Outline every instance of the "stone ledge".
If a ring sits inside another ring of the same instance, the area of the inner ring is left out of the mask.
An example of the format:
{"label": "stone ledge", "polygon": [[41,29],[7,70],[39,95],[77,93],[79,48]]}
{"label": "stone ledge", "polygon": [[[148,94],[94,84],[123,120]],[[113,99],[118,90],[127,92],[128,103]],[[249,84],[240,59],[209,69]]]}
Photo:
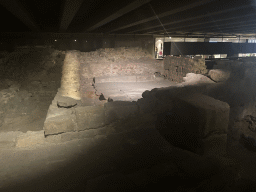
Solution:
{"label": "stone ledge", "polygon": [[136,102],[130,102],[118,101],[114,101],[116,102],[111,102],[107,103],[104,105],[105,113],[105,120],[106,124],[108,124],[112,122],[130,117],[130,116],[138,114],[139,110],[138,106]]}
{"label": "stone ledge", "polygon": [[4,132],[0,133],[0,148],[13,147],[15,147],[17,138],[25,133],[18,131],[12,131],[10,132]]}
{"label": "stone ledge", "polygon": [[186,96],[182,98],[179,99],[183,101],[184,101],[191,105],[195,106],[199,111],[200,119],[204,123],[204,131],[203,129],[204,136],[206,136],[212,133],[227,133],[228,128],[229,116],[230,107],[227,103],[220,101],[208,96],[201,94],[191,94],[193,95]]}
{"label": "stone ledge", "polygon": [[67,116],[65,115],[63,115],[50,118],[47,118],[44,124],[45,137],[46,136],[52,134],[57,134],[65,132],[72,132],[77,130],[76,116],[73,114]]}
{"label": "stone ledge", "polygon": [[84,130],[101,127],[105,125],[105,112],[103,107],[101,106],[86,106],[84,107],[79,107],[75,108],[76,119],[79,131]]}

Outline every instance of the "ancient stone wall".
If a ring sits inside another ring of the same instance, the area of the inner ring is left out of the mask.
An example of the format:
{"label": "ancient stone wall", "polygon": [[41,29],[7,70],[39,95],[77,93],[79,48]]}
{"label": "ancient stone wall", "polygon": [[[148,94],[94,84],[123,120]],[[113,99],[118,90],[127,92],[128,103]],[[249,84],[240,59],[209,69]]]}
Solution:
{"label": "ancient stone wall", "polygon": [[80,56],[81,68],[81,73],[84,78],[89,78],[105,76],[110,76],[133,75],[152,75],[156,72],[163,72],[163,64],[153,59],[149,53],[140,48],[128,48],[123,47],[119,48],[112,48],[100,49],[96,51],[90,52],[81,52]]}
{"label": "ancient stone wall", "polygon": [[183,77],[187,77],[186,76],[187,73],[206,74],[207,72],[205,61],[204,59],[193,59],[185,57],[180,57],[168,56],[164,59],[164,63],[165,75],[167,75],[168,79],[169,79],[175,82],[179,82],[179,83],[183,81]]}
{"label": "ancient stone wall", "polygon": [[[121,82],[131,82],[131,79],[135,81],[132,82],[141,81],[152,81],[155,72],[163,73],[163,62],[156,61],[148,52],[139,47],[135,48],[130,47],[130,48],[121,47],[119,48],[112,48],[100,49],[96,51],[90,52],[76,52],[78,59],[80,63],[80,90],[83,103],[87,103],[88,106],[92,103],[92,99],[96,99],[95,90],[92,86],[96,79],[97,82],[119,82],[121,77]],[[110,77],[118,77],[116,78],[108,78]]]}

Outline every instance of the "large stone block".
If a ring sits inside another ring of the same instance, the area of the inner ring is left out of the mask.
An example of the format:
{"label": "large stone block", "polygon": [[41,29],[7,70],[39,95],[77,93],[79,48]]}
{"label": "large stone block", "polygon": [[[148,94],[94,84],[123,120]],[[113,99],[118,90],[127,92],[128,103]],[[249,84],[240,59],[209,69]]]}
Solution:
{"label": "large stone block", "polygon": [[146,98],[142,98],[144,99],[139,99],[137,102],[138,107],[139,105],[139,110],[140,114],[149,113],[151,113],[155,107],[156,103],[156,99]]}
{"label": "large stone block", "polygon": [[230,77],[230,71],[218,69],[213,69],[209,71],[209,74],[208,74],[211,79],[217,82],[222,82],[228,80]]}
{"label": "large stone block", "polygon": [[229,118],[229,104],[219,101],[207,96],[200,94],[192,94],[182,98],[173,98],[173,106],[170,110],[163,113],[159,113],[157,118],[156,127],[161,134],[173,145],[199,154],[204,154],[207,147],[203,139],[211,135],[216,134],[225,134],[227,133]]}
{"label": "large stone block", "polygon": [[44,124],[44,129],[46,137],[47,135],[56,134],[67,132],[71,132],[77,130],[76,118],[77,117],[73,114],[69,115],[61,115],[50,118],[47,118]]}
{"label": "large stone block", "polygon": [[50,106],[47,113],[46,119],[59,116],[68,116],[72,114],[73,112],[74,114],[74,110],[72,108],[68,109],[70,108],[59,108],[57,105],[57,101],[56,103],[53,101],[54,104],[50,105]]}
{"label": "large stone block", "polygon": [[105,104],[104,106],[105,110],[105,114],[106,122],[107,124],[120,119],[124,119],[129,117],[129,116],[138,114],[139,110],[138,106],[136,103],[136,102],[116,101],[114,102],[110,102]]}
{"label": "large stone block", "polygon": [[86,106],[82,107],[79,107],[75,108],[76,119],[77,121],[78,126],[78,130],[83,130],[95,128],[101,127],[105,125],[105,112],[103,107],[101,106]]}
{"label": "large stone block", "polygon": [[204,137],[213,133],[227,133],[229,118],[230,107],[227,103],[220,101],[208,96],[201,94],[191,94],[180,99],[184,101],[193,106],[198,110],[200,117],[200,121],[203,125],[202,130]]}
{"label": "large stone block", "polygon": [[204,154],[210,155],[214,155],[225,156],[227,153],[227,134],[213,134],[215,135],[210,135],[210,136],[204,139],[203,140],[203,150]]}

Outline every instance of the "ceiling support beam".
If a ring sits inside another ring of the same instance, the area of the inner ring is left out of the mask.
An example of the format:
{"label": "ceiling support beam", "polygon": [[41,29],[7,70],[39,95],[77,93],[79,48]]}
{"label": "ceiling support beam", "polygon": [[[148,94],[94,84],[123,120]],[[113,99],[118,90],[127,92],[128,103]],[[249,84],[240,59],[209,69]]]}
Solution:
{"label": "ceiling support beam", "polygon": [[153,29],[159,27],[163,27],[163,26],[175,24],[188,21],[192,21],[191,22],[196,19],[201,19],[207,17],[215,16],[216,15],[227,14],[229,12],[240,10],[248,8],[251,8],[251,5],[245,5],[243,6],[237,7],[229,9],[219,11],[210,13],[204,15],[200,15],[193,17],[189,17],[181,20],[165,23],[154,26],[153,26],[146,28],[136,30],[128,32],[129,33],[134,33],[142,31],[147,30]]}
{"label": "ceiling support beam", "polygon": [[[250,17],[253,18],[256,16],[255,12],[254,14],[249,14],[241,16],[233,17],[222,19],[209,21],[205,22],[201,22],[193,24],[191,24],[187,25],[187,23],[183,24],[184,23],[178,24],[181,26],[177,27],[173,27],[165,29],[168,31],[171,30],[178,30],[187,29],[187,28],[191,29],[191,27],[196,27],[197,25],[197,28],[202,28],[199,26],[204,26],[205,24],[214,25],[218,24],[218,26],[221,26],[217,23],[224,23],[224,21],[235,20],[237,20],[248,17],[248,20]],[[147,34],[148,33],[159,33],[164,32],[166,31],[162,29],[160,30],[154,30],[156,31],[148,30]],[[234,21],[232,24],[236,24]],[[227,24],[231,24],[230,22]],[[237,23],[239,23],[238,21]],[[225,23],[224,25],[226,25]]]}
{"label": "ceiling support beam", "polygon": [[88,29],[86,30],[88,31],[92,31],[118,18],[140,7],[145,4],[150,2],[152,0],[136,0],[136,1],[132,3],[121,9],[115,13],[113,14],[101,21],[96,24]]}
{"label": "ceiling support beam", "polygon": [[[196,2],[179,8],[163,13],[158,15],[157,17],[160,18],[168,16],[184,11],[200,6],[204,4],[209,3],[214,1],[216,0],[201,0],[203,1]],[[152,21],[156,19],[156,16],[152,16],[154,17],[149,17],[149,18],[138,21],[121,27],[119,27],[108,32],[110,33],[124,29],[134,26],[142,24],[147,22]],[[161,3],[160,4],[161,6]]]}
{"label": "ceiling support beam", "polygon": [[40,31],[40,29],[29,13],[21,3],[17,0],[0,0],[0,4],[4,7],[10,12],[14,15],[20,20],[28,27],[33,31]]}
{"label": "ceiling support beam", "polygon": [[65,32],[73,19],[79,9],[84,1],[85,0],[66,0],[63,7],[63,13],[61,19],[60,28],[60,32]]}

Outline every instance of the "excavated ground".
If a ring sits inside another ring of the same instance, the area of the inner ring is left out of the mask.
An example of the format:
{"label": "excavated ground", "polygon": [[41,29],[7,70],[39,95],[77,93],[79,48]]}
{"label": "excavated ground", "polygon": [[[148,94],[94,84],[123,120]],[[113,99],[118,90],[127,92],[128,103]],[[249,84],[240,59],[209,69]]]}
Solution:
{"label": "excavated ground", "polygon": [[[154,118],[149,122],[134,119],[129,123],[121,125],[117,124],[110,125],[110,129],[114,130],[112,134],[101,133],[95,136],[82,139],[72,139],[72,135],[68,133],[45,138],[43,132],[43,124],[49,107],[60,86],[61,72],[65,53],[50,49],[40,48],[27,51],[17,51],[0,60],[8,65],[1,65],[0,75],[1,79],[0,88],[0,157],[0,191],[86,191],[85,188],[99,182],[98,176],[107,175],[115,179],[119,178],[121,183],[126,183],[127,188],[131,191],[151,191],[154,186],[159,191],[206,191],[205,185],[211,185],[212,179],[202,183],[189,177],[184,179],[188,167],[198,167],[197,162],[186,159],[188,155],[169,145],[154,128]],[[213,187],[210,191],[239,191],[246,190],[252,191],[256,188],[250,180],[256,178],[255,153],[246,149],[231,136],[229,142],[229,153],[241,162],[242,167],[240,173],[241,178],[217,189]],[[133,99],[146,90],[150,90],[156,87],[178,86],[176,84],[163,81],[154,83],[145,83],[138,87],[128,86],[126,92],[124,84],[116,84],[110,83],[98,88],[105,92],[104,88],[111,85],[113,89],[118,87],[117,92],[123,91],[123,94],[132,100],[132,96],[136,95]],[[19,142],[14,146],[7,143],[1,143],[1,138],[10,137],[11,141],[13,135],[20,136]],[[152,174],[156,180],[154,184],[148,183],[152,178],[143,179]],[[128,184],[131,180],[140,186],[139,189]],[[225,173],[222,177],[226,178],[231,175]],[[175,185],[181,181],[183,185]],[[91,187],[92,192],[98,190]],[[32,143],[22,143],[28,140]],[[192,169],[190,173],[198,172]],[[174,165],[173,159],[177,159]],[[119,191],[125,191],[122,187]],[[216,178],[215,182],[221,181]],[[126,179],[122,178],[125,174]],[[180,164],[177,162],[185,162]]]}

